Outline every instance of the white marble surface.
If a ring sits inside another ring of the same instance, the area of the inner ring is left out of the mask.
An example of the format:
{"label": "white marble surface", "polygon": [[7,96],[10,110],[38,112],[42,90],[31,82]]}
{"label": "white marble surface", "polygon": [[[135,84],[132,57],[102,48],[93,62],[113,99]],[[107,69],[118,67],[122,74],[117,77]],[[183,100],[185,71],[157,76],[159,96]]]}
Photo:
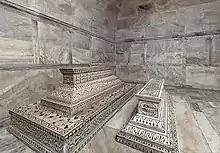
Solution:
{"label": "white marble surface", "polygon": [[[188,85],[195,88],[212,89],[220,89],[219,79],[219,58],[220,46],[219,35],[212,34],[206,34],[206,30],[207,31],[218,31],[220,27],[219,9],[220,1],[180,1],[172,1],[171,4],[169,0],[159,3],[159,1],[151,1],[144,3],[140,1],[133,1],[129,0],[123,4],[118,18],[118,29],[116,32],[117,51],[116,52],[116,63],[122,67],[131,67],[128,69],[136,69],[137,66],[143,67],[143,65],[147,65],[146,69],[149,76],[165,77],[168,84],[177,86]],[[146,11],[139,14],[136,8],[142,4],[146,5]],[[119,68],[120,76],[125,77],[130,73]],[[145,75],[146,72],[140,70],[139,74]],[[132,81],[137,81],[141,78],[136,78],[134,77]],[[134,40],[134,42],[124,42],[127,38],[129,41]],[[189,34],[194,35],[193,37],[184,36]],[[201,34],[205,34],[205,36],[198,36]],[[121,72],[125,72],[123,76]],[[176,37],[181,36],[181,39]]]}
{"label": "white marble surface", "polygon": [[202,132],[209,146],[211,151],[213,152],[211,153],[219,153],[220,151],[220,138],[209,122],[205,116],[202,112],[193,111],[193,113]]}
{"label": "white marble surface", "polygon": [[181,153],[198,153],[196,152],[203,153],[211,153],[210,149],[209,149],[197,123],[190,108],[188,103],[176,103],[175,106],[176,117],[177,129],[179,144],[179,149]]}

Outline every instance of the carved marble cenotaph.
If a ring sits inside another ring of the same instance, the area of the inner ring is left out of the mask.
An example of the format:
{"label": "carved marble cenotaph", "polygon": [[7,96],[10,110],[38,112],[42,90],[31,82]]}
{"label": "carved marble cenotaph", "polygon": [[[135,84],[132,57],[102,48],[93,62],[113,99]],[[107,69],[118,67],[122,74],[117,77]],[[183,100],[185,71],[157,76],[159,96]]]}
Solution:
{"label": "carved marble cenotaph", "polygon": [[138,100],[138,104],[126,124],[122,128],[119,132],[116,137],[116,141],[146,153],[178,153],[178,144],[177,140],[175,122],[173,109],[170,97],[163,88],[164,88],[164,80],[159,80],[151,79],[136,95]]}
{"label": "carved marble cenotaph", "polygon": [[114,67],[96,66],[85,67],[64,69],[59,69],[63,75],[63,84],[57,86],[53,92],[36,103],[25,106],[22,106],[8,112],[11,114],[11,123],[8,129],[8,131],[25,143],[31,148],[37,152],[42,153],[77,153],[99,130],[135,93],[136,91],[136,85],[123,82],[114,75]]}

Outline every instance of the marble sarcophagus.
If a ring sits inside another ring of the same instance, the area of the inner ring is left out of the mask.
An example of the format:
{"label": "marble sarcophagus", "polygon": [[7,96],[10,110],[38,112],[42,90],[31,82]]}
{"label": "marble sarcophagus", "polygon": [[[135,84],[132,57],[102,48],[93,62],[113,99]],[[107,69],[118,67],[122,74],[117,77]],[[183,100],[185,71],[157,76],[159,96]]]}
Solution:
{"label": "marble sarcophagus", "polygon": [[131,115],[129,119],[123,126],[121,130],[117,133],[116,137],[116,141],[123,144],[127,145],[135,149],[142,151],[146,153],[178,153],[178,144],[176,132],[175,121],[172,103],[171,104],[171,99],[164,89],[164,80],[159,80],[151,79],[136,95],[138,100],[138,104]]}
{"label": "marble sarcophagus", "polygon": [[114,70],[112,67],[96,66],[92,66],[88,67],[84,67],[67,69],[59,69],[63,75],[63,84],[59,85],[52,93],[33,104],[22,106],[8,112],[11,114],[11,123],[8,130],[10,132],[25,143],[31,148],[37,152],[44,153],[77,153],[99,130],[136,92],[136,85],[123,82],[114,75]]}

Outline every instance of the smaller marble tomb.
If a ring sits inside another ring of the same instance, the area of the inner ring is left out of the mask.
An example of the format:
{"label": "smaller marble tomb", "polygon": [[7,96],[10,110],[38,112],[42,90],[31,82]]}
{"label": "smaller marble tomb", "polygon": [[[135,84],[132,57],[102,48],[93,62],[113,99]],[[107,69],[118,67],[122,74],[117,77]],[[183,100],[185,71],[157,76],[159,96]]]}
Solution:
{"label": "smaller marble tomb", "polygon": [[175,122],[173,108],[170,97],[169,96],[164,89],[164,80],[159,80],[151,79],[136,95],[138,101],[138,105],[134,110],[131,116],[127,122],[122,128],[119,132],[116,137],[116,141],[146,153],[178,153],[178,144],[176,132]]}

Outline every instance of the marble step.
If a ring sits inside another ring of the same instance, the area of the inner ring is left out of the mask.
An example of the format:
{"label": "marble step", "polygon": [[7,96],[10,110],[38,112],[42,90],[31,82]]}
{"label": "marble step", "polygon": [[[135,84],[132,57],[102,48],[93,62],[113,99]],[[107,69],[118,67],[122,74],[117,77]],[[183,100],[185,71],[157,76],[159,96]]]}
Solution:
{"label": "marble step", "polygon": [[84,97],[84,98],[78,101],[72,101],[72,103],[65,103],[58,100],[60,99],[51,99],[47,97],[42,99],[41,100],[41,104],[47,107],[57,109],[55,110],[59,110],[63,112],[69,116],[73,116],[72,115],[77,113],[83,109],[85,109],[89,107],[93,104],[95,103],[102,98],[107,94],[113,93],[116,90],[122,86],[124,85],[122,84],[124,83],[120,82],[119,83],[111,85],[112,86],[106,86],[106,87],[99,90],[94,91],[90,91],[90,95],[88,97]]}

